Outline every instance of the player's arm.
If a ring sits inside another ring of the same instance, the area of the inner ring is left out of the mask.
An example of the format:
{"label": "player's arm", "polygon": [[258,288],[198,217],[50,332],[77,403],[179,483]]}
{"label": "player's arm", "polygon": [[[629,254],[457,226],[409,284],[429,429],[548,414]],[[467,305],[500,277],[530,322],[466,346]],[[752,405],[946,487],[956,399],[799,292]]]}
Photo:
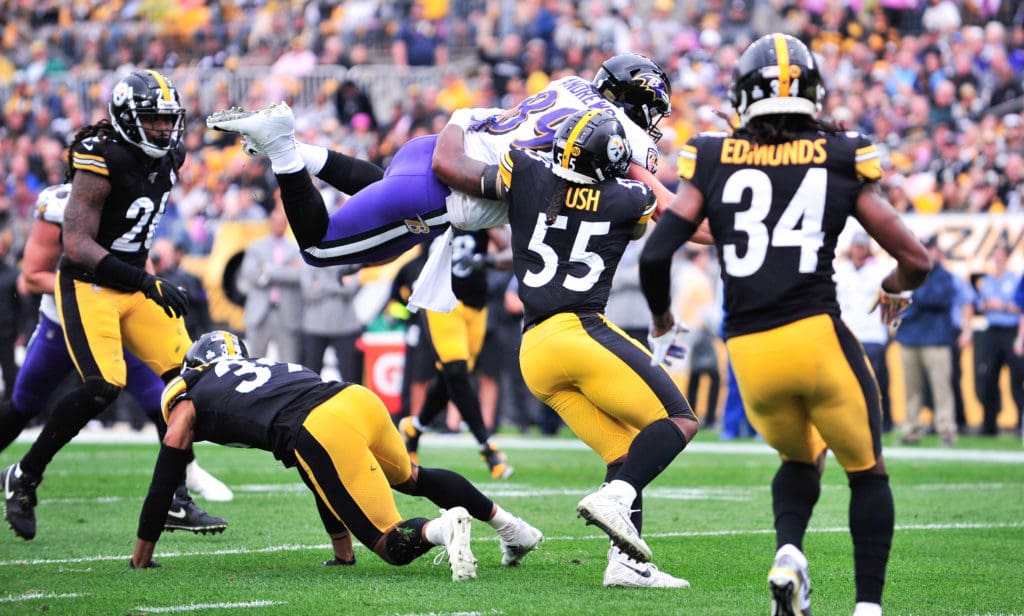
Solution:
{"label": "player's arm", "polygon": [[71,191],[65,211],[63,246],[69,259],[78,265],[96,271],[99,263],[110,253],[96,241],[100,223],[103,206],[112,188],[111,183],[103,176],[88,172],[79,172],[74,175]]}
{"label": "player's arm", "polygon": [[703,194],[689,182],[682,179],[678,190],[668,209],[662,214],[645,244],[640,256],[639,267],[641,287],[652,314],[651,336],[657,337],[668,332],[676,323],[671,311],[671,267],[673,254],[696,233],[700,223],[704,221]]}
{"label": "player's arm", "polygon": [[[155,546],[161,534],[174,493],[184,476],[194,436],[195,408],[192,400],[180,399],[168,409],[167,431],[162,442],[147,496],[140,514],[136,545],[131,561],[132,568],[149,568],[157,566],[152,559]],[[168,384],[168,391],[181,381],[179,379]]]}
{"label": "player's arm", "polygon": [[498,200],[497,185],[497,166],[484,163],[465,154],[464,141],[464,129],[456,124],[448,123],[438,135],[432,159],[432,171],[440,181],[453,189],[472,196]]}
{"label": "player's arm", "polygon": [[55,268],[62,252],[61,239],[61,227],[56,224],[39,218],[33,225],[24,249],[21,278],[25,288],[28,292],[40,294],[49,293],[54,293],[55,281]]}
{"label": "player's arm", "polygon": [[[660,218],[661,213],[671,206],[675,196],[656,176],[643,166],[633,161],[629,168],[628,177],[644,183],[652,189],[657,197],[658,205],[652,217],[655,222]],[[702,221],[697,230],[689,241],[704,245],[713,245],[713,239],[707,221]]]}
{"label": "player's arm", "polygon": [[873,237],[885,251],[897,261],[896,267],[883,279],[881,286],[886,293],[898,293],[915,289],[923,283],[933,266],[927,251],[912,231],[908,228],[892,205],[883,197],[877,182],[868,182],[862,189],[858,197],[855,208],[855,216],[867,233]]}

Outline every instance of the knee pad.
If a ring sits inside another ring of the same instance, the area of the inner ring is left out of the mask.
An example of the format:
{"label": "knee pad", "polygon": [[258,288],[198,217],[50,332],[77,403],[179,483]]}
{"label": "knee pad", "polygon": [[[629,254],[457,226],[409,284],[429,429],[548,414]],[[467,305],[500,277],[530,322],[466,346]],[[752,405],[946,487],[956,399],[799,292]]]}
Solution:
{"label": "knee pad", "polygon": [[117,398],[122,388],[109,383],[98,377],[87,377],[83,385],[84,391],[96,402],[106,406],[112,403]]}

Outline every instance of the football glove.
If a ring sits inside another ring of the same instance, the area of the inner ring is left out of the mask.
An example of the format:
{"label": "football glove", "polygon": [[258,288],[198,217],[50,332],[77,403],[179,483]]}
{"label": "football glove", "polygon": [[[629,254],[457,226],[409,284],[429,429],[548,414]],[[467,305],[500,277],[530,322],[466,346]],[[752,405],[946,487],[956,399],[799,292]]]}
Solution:
{"label": "football glove", "polygon": [[163,308],[168,317],[175,318],[185,316],[189,305],[189,298],[186,290],[182,287],[178,287],[159,277],[147,274],[140,289],[146,297]]}
{"label": "football glove", "polygon": [[883,289],[879,289],[876,299],[869,312],[872,312],[876,307],[880,308],[880,316],[882,323],[894,329],[899,327],[903,315],[912,302],[910,290],[898,293],[889,293]]}
{"label": "football glove", "polygon": [[671,365],[669,358],[681,359],[685,358],[687,350],[686,346],[676,343],[676,338],[679,334],[684,333],[689,331],[689,327],[677,319],[670,329],[660,336],[654,336],[649,328],[648,342],[652,355],[650,366],[657,366],[663,362],[667,365]]}

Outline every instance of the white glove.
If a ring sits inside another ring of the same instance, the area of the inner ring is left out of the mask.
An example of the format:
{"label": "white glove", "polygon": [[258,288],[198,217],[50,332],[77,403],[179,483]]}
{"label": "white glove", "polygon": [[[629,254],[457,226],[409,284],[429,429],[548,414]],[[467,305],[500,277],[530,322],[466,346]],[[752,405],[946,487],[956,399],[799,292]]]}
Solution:
{"label": "white glove", "polygon": [[663,362],[667,365],[672,365],[668,358],[669,357],[680,359],[686,358],[687,347],[681,344],[676,344],[676,338],[679,334],[684,333],[689,331],[689,327],[677,319],[672,327],[666,332],[659,336],[653,336],[649,327],[648,343],[651,350],[652,356],[650,366],[657,366]]}

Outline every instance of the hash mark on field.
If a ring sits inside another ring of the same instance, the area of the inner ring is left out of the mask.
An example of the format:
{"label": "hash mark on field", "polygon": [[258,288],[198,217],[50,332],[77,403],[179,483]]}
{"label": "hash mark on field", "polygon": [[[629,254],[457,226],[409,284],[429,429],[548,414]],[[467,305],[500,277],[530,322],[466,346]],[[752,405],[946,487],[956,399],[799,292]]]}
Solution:
{"label": "hash mark on field", "polygon": [[[321,550],[332,549],[332,545],[328,543],[313,545],[289,544],[252,549],[241,548],[206,551],[174,552],[159,553],[158,558],[165,558],[232,555]],[[897,525],[895,530],[899,532],[912,531],[977,530],[1019,529],[1024,527],[1024,521],[1007,523],[944,523]],[[746,529],[670,532],[645,534],[647,538],[667,538],[733,536],[775,534],[774,528]],[[66,564],[105,561],[122,561],[131,558],[128,554],[58,559],[40,559],[0,561],[0,567],[12,566]],[[575,535],[552,537],[545,537],[545,542],[608,539],[606,534],[590,534],[581,536]],[[807,533],[846,533],[850,531],[845,525],[834,527],[809,527]],[[499,540],[496,536],[473,540],[481,542],[494,542]],[[355,549],[364,550],[365,546],[355,545]]]}
{"label": "hash mark on field", "polygon": [[187,605],[163,607],[152,607],[142,606],[134,608],[136,611],[151,613],[162,613],[185,612],[214,609],[232,609],[245,608],[266,607],[285,604],[283,602],[277,601],[257,600],[257,601],[221,603],[191,604]]}
{"label": "hash mark on field", "polygon": [[66,593],[62,594],[52,593],[30,592],[22,595],[13,595],[5,597],[0,597],[0,603],[10,603],[41,599],[77,598],[83,596],[77,593]]}

